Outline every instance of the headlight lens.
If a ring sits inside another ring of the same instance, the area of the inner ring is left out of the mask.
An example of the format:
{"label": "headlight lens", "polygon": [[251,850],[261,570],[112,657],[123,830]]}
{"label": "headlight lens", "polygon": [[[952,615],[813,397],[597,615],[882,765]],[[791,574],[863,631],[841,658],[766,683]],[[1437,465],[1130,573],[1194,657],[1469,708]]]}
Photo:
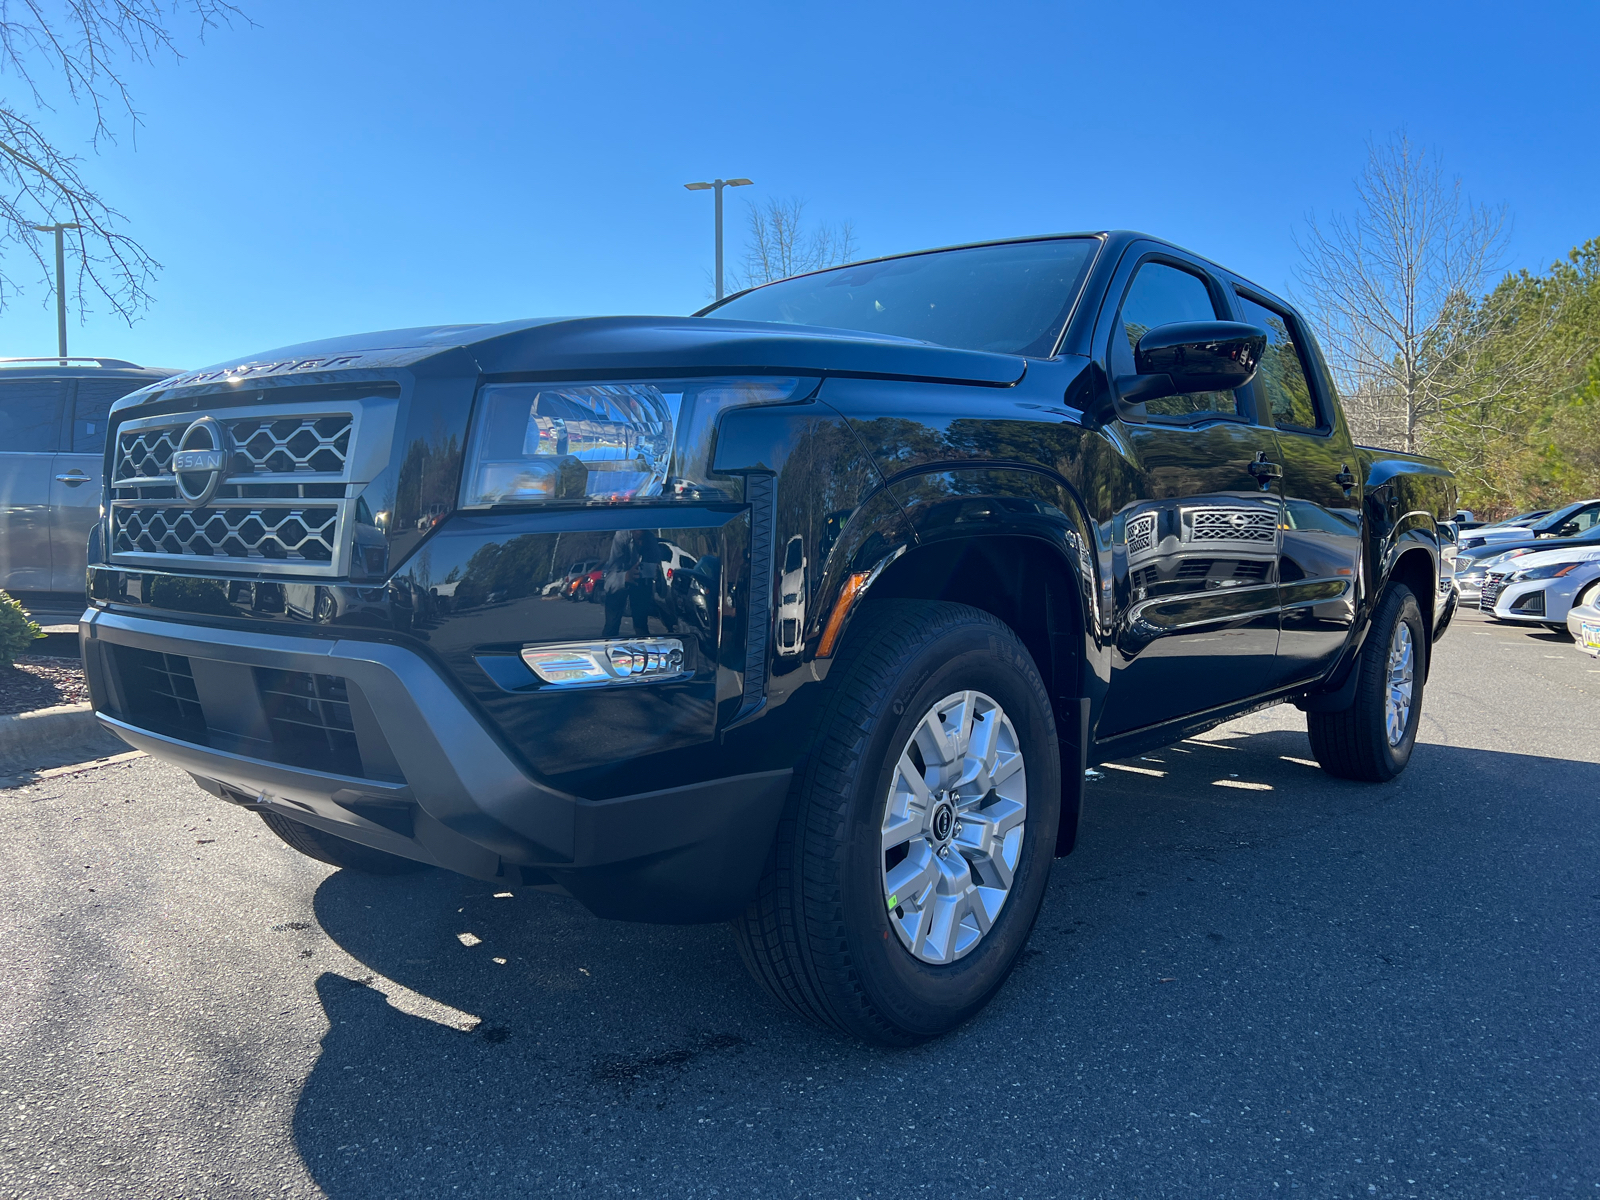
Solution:
{"label": "headlight lens", "polygon": [[1511,582],[1517,582],[1562,577],[1576,569],[1582,564],[1578,562],[1547,564],[1514,573]]}
{"label": "headlight lens", "polygon": [[709,379],[545,384],[519,383],[486,385],[480,393],[463,485],[463,507],[559,500],[566,501],[614,502],[646,498],[679,499],[722,498],[726,493],[708,479],[712,434],[718,414],[731,407],[787,401],[806,393],[815,380],[756,377]]}

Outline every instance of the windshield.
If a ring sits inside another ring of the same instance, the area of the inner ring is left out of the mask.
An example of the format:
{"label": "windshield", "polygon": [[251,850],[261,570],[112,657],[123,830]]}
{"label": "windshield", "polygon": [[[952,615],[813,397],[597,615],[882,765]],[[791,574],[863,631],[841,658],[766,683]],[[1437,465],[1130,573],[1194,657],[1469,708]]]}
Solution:
{"label": "windshield", "polygon": [[[1572,504],[1557,510],[1533,526],[1534,531],[1541,532],[1558,528],[1572,519],[1583,510],[1597,502],[1591,500]],[[1586,529],[1594,523],[1592,519],[1580,524],[1580,529]]]}
{"label": "windshield", "polygon": [[955,348],[1035,356],[1051,355],[1098,243],[1094,238],[1064,238],[928,252],[833,269],[771,283],[734,297],[702,315],[724,319],[771,322],[886,334]]}

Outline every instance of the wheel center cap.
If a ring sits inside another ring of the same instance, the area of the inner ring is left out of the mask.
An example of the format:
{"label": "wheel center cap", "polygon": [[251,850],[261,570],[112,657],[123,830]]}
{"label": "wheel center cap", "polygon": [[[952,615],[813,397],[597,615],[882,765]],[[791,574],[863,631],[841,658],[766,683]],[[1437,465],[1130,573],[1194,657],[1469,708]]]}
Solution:
{"label": "wheel center cap", "polygon": [[936,841],[940,843],[946,843],[950,838],[954,828],[955,814],[954,807],[947,801],[941,801],[934,809],[931,822],[931,831]]}

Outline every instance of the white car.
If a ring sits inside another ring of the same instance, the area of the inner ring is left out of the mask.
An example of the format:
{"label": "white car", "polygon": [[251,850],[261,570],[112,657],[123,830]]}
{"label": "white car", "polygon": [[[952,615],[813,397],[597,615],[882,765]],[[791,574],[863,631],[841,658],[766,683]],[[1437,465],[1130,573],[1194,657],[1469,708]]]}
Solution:
{"label": "white car", "polygon": [[1585,595],[1586,603],[1575,606],[1568,612],[1567,627],[1579,648],[1593,657],[1600,658],[1600,588],[1592,588]]}
{"label": "white car", "polygon": [[1592,602],[1600,593],[1600,549],[1581,549],[1570,547],[1528,554],[1512,559],[1487,572],[1483,582],[1479,603],[1479,609],[1505,622],[1545,625],[1558,630],[1566,630],[1568,613],[1575,604]]}

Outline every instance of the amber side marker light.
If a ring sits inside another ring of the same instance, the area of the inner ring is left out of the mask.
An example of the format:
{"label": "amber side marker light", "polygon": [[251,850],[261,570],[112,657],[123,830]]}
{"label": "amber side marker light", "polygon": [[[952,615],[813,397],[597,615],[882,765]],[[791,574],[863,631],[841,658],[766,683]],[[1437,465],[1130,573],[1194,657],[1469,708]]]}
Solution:
{"label": "amber side marker light", "polygon": [[875,572],[865,571],[852,573],[847,579],[833,607],[823,631],[816,654],[817,658],[830,658],[846,618]]}

